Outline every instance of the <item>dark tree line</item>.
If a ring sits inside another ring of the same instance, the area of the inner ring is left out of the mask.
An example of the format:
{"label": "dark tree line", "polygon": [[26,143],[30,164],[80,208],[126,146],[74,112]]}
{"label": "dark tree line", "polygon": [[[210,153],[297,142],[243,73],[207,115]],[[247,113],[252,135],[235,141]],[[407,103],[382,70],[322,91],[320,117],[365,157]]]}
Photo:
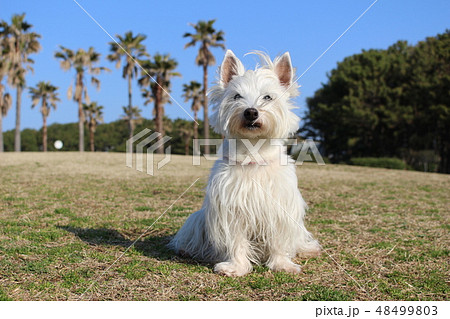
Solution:
{"label": "dark tree line", "polygon": [[[126,141],[129,137],[129,128],[126,121],[118,120],[113,122],[96,124],[95,133],[95,150],[107,152],[126,152]],[[166,135],[172,138],[164,146],[171,146],[171,153],[186,155],[192,154],[193,138],[193,121],[178,119],[172,120],[166,117],[163,118]],[[62,151],[78,151],[79,142],[78,137],[78,123],[57,124],[56,123],[48,126],[47,130],[49,151],[57,151],[54,146],[54,141],[61,140],[64,144]],[[42,138],[44,133],[42,129],[38,130],[32,129],[25,129],[21,131],[22,137],[22,151],[40,151],[43,149]],[[4,131],[4,143],[5,151],[14,151],[14,130]],[[142,119],[136,126],[136,133],[148,127],[153,133],[156,127],[154,120]],[[84,126],[84,143],[88,146],[90,137],[89,127]],[[203,138],[204,122],[198,119],[199,127],[199,138]],[[210,129],[209,133],[210,138],[219,139],[222,137],[215,133]]]}
{"label": "dark tree line", "polygon": [[426,157],[434,157],[438,163],[438,171],[450,174],[450,29],[443,33],[412,46],[404,41],[399,41],[385,50],[369,50],[346,58],[341,62],[328,75],[328,81],[307,100],[308,108],[302,134],[316,139],[321,142],[322,151],[333,162],[347,161],[354,157],[396,157],[404,159],[407,163],[413,166]]}

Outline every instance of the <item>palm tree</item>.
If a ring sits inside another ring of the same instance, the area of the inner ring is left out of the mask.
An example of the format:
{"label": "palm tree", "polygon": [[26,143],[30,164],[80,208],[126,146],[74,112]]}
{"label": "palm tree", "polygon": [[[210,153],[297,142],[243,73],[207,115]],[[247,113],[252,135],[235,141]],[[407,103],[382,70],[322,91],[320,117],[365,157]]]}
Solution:
{"label": "palm tree", "polygon": [[103,121],[103,106],[99,106],[96,102],[93,102],[89,104],[83,104],[83,110],[85,114],[86,122],[88,126],[89,131],[90,151],[93,152],[95,151],[95,144],[94,135],[96,130],[97,124],[102,123]]}
{"label": "palm tree", "polygon": [[191,108],[194,113],[194,139],[198,139],[198,112],[201,108],[202,104],[202,98],[203,96],[201,90],[201,84],[198,82],[194,81],[190,81],[190,83],[188,84],[183,84],[183,90],[184,94],[181,96],[185,98],[185,100],[183,101],[187,102],[192,99],[192,103]]}
{"label": "palm tree", "polygon": [[12,17],[10,24],[2,20],[0,23],[0,35],[4,40],[4,44],[7,48],[7,59],[9,62],[8,82],[16,88],[16,116],[15,137],[14,148],[16,152],[20,152],[21,148],[20,123],[21,111],[21,97],[23,89],[26,85],[26,81],[25,78],[27,71],[33,71],[32,67],[29,65],[35,62],[29,58],[29,54],[36,53],[41,49],[38,40],[41,36],[39,34],[29,31],[33,26],[25,21],[25,14],[18,15],[17,14]]}
{"label": "palm tree", "polygon": [[[92,75],[99,75],[103,71],[110,71],[109,68],[96,66],[100,60],[101,54],[95,51],[93,47],[91,47],[86,51],[82,49],[79,49],[75,52],[67,48],[60,46],[61,51],[57,51],[55,55],[56,58],[61,59],[60,65],[63,70],[67,71],[72,68],[75,70],[75,83],[70,86],[67,93],[68,99],[72,99],[78,103],[79,127],[79,151],[84,152],[84,122],[83,103],[90,104],[90,100],[87,91],[86,80],[85,78],[87,73],[91,75],[91,82],[99,91],[100,87],[100,80]],[[73,94],[73,90],[75,87],[75,94]]]}
{"label": "palm tree", "polygon": [[[116,62],[116,68],[120,68],[122,57],[124,60],[125,64],[123,68],[122,77],[127,79],[128,83],[128,110],[124,113],[133,113],[132,108],[133,108],[132,101],[132,78],[136,77],[138,73],[137,61],[149,56],[144,45],[141,43],[146,39],[146,35],[140,34],[133,36],[132,31],[125,32],[125,36],[116,35],[120,42],[109,42],[111,54],[107,55],[107,59],[113,62]],[[129,137],[133,137],[132,121],[127,121],[129,129]]]}
{"label": "palm tree", "polygon": [[131,107],[123,106],[124,116],[123,114],[122,118],[127,124],[130,130],[130,137],[134,136],[134,131],[137,124],[141,124],[143,119],[141,115],[141,111],[137,106]]}
{"label": "palm tree", "polygon": [[[210,50],[211,47],[219,47],[225,50],[225,46],[222,42],[224,41],[224,31],[216,31],[213,26],[215,19],[207,21],[200,21],[196,24],[189,24],[195,29],[195,33],[186,33],[182,36],[191,38],[191,41],[186,44],[184,48],[194,46],[198,43],[200,43],[198,54],[195,61],[196,64],[203,67],[203,96],[204,118],[204,139],[209,139],[208,101],[207,100],[208,70],[208,66],[213,66],[216,62],[214,56]],[[209,154],[209,146],[205,145],[205,154]]]}
{"label": "palm tree", "polygon": [[30,87],[29,92],[32,99],[32,109],[41,101],[41,107],[40,111],[43,117],[43,151],[47,153],[47,118],[50,112],[51,107],[56,110],[56,102],[59,102],[58,93],[57,92],[58,88],[49,82],[42,81],[37,84],[35,88]]}
{"label": "palm tree", "polygon": [[4,93],[5,86],[1,84],[1,74],[0,76],[0,152],[3,152],[4,150],[3,134],[2,123],[3,117],[7,115],[7,113],[11,107],[12,105],[12,101],[11,97],[9,93]]}
{"label": "palm tree", "polygon": [[[175,59],[171,58],[169,54],[161,55],[157,53],[154,55],[153,60],[149,60],[141,61],[141,65],[143,68],[141,75],[142,76],[139,80],[139,84],[144,87],[143,96],[147,98],[146,104],[150,101],[154,102],[155,127],[157,132],[161,133],[157,140],[161,139],[164,134],[163,118],[164,114],[164,107],[165,103],[170,102],[168,94],[169,94],[171,84],[170,81],[173,76],[182,76],[177,72],[172,71],[177,67],[178,63]],[[163,148],[162,146],[156,150],[159,153],[163,153]],[[149,90],[144,88],[149,85]]]}
{"label": "palm tree", "polygon": [[3,134],[2,123],[3,117],[7,115],[7,113],[11,107],[12,101],[10,94],[5,92],[6,86],[2,84],[3,78],[7,73],[8,67],[8,62],[6,59],[6,50],[3,46],[2,40],[0,43],[0,52],[1,56],[0,63],[0,152],[3,152],[4,150]]}
{"label": "palm tree", "polygon": [[3,130],[2,126],[3,116],[4,118],[7,114],[12,105],[12,101],[11,97],[9,93],[3,93],[4,91],[4,87],[0,82],[0,152],[4,151]]}

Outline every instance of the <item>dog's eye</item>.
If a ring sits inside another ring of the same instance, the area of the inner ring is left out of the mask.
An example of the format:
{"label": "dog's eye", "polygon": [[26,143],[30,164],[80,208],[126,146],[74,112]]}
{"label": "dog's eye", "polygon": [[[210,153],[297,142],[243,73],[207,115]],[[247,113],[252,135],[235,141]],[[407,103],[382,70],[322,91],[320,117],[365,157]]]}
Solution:
{"label": "dog's eye", "polygon": [[272,97],[270,95],[266,95],[262,98],[266,101],[271,101],[272,99]]}
{"label": "dog's eye", "polygon": [[239,94],[237,94],[234,96],[234,100],[236,100],[241,98],[243,97]]}

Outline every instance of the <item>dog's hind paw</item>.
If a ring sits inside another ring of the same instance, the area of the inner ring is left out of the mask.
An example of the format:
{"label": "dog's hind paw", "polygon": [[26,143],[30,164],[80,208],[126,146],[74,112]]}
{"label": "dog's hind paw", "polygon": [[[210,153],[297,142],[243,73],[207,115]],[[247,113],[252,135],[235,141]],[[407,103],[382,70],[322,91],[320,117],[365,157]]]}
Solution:
{"label": "dog's hind paw", "polygon": [[231,262],[223,262],[216,264],[214,268],[214,271],[218,274],[230,277],[236,277],[245,275],[250,272],[251,268],[241,265]]}

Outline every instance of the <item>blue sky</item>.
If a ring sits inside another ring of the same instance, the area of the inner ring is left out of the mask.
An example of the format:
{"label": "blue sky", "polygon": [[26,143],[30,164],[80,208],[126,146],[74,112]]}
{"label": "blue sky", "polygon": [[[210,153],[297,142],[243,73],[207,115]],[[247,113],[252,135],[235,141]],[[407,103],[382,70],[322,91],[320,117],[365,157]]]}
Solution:
{"label": "blue sky", "polygon": [[[179,62],[178,72],[183,76],[173,80],[172,96],[190,113],[190,105],[182,100],[182,84],[193,80],[202,81],[202,70],[193,63],[198,49],[182,49],[187,41],[182,35],[193,30],[188,24],[202,20],[217,19],[215,27],[225,32],[226,46],[234,51],[246,67],[253,68],[256,62],[255,56],[242,56],[252,50],[266,51],[272,58],[288,50],[299,75],[304,72],[374,0],[257,1],[168,1],[120,1],[116,0],[102,1],[77,0],[112,36],[131,30],[135,33],[145,33],[148,37],[145,43],[149,53],[168,53]],[[48,124],[77,122],[77,105],[66,97],[66,92],[74,76],[73,72],[63,72],[53,56],[60,44],[72,49],[93,47],[103,55],[101,65],[109,67],[113,72],[100,76],[102,84],[99,92],[92,86],[88,87],[90,98],[105,107],[104,122],[116,121],[121,115],[123,106],[127,104],[127,84],[114,64],[106,60],[111,39],[81,10],[73,0],[0,0],[0,19],[9,21],[14,13],[26,13],[26,20],[34,26],[33,30],[41,34],[42,51],[31,57],[35,60],[34,73],[27,76],[27,86],[33,86],[41,80],[50,81],[59,88],[61,101],[56,111],[51,111]],[[380,0],[300,79],[301,95],[297,100],[300,116],[306,110],[305,99],[311,96],[326,80],[326,74],[345,57],[372,48],[383,49],[399,40],[406,40],[411,44],[443,32],[450,27],[450,1],[446,0]],[[38,108],[31,110],[31,101],[26,90],[22,97],[22,128],[41,128],[42,120]],[[152,105],[144,106],[138,85],[133,83],[133,104],[142,108],[144,117],[151,118]],[[9,88],[14,104],[3,122],[3,130],[15,128],[15,90]],[[189,118],[180,107],[173,103],[166,106],[166,114],[172,118]],[[222,60],[224,51],[215,48],[214,53],[219,64]],[[215,79],[217,65],[209,70],[210,83]]]}

